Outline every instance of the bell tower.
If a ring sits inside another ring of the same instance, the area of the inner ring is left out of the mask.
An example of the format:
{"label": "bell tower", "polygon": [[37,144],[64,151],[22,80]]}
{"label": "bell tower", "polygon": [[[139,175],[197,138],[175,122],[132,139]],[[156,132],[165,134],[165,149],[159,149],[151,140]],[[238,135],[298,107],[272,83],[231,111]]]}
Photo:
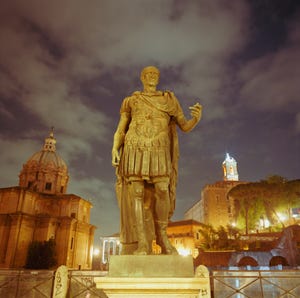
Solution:
{"label": "bell tower", "polygon": [[224,175],[224,181],[239,181],[239,178],[237,168],[237,163],[235,159],[228,154],[230,153],[226,153],[226,157],[222,164]]}

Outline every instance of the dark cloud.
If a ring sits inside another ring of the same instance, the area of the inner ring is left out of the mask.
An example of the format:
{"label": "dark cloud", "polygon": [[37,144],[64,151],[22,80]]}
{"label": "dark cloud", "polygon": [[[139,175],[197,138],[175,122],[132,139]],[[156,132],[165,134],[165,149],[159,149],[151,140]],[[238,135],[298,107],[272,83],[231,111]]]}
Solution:
{"label": "dark cloud", "polygon": [[300,76],[300,39],[293,38],[292,40],[283,45],[281,49],[249,62],[241,71],[241,77],[244,83],[241,92],[241,97],[245,99],[250,107],[256,109],[271,110],[278,110],[288,108],[294,105],[299,106],[298,95],[300,91],[300,87],[298,83]]}

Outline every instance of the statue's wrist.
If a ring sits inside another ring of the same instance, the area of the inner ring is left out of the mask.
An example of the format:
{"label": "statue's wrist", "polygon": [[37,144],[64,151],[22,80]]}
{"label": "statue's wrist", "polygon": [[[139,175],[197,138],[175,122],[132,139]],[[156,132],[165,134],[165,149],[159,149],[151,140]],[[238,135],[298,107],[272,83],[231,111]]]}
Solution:
{"label": "statue's wrist", "polygon": [[198,117],[194,116],[193,117],[192,119],[194,124],[197,124],[199,121]]}

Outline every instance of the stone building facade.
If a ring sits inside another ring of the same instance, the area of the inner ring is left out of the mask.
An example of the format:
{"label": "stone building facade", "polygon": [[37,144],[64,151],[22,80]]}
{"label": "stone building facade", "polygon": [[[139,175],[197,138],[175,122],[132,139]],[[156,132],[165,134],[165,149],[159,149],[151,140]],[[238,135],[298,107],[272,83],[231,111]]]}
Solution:
{"label": "stone building facade", "polygon": [[93,205],[86,200],[74,194],[66,194],[69,178],[67,165],[56,151],[56,141],[51,130],[49,137],[45,139],[45,143],[42,149],[36,153],[24,164],[19,176],[19,186],[3,188],[0,189],[0,268],[20,268],[25,265],[29,246],[33,241],[47,241],[51,239],[55,239],[58,265],[65,265],[71,268],[78,268],[87,269],[91,268],[92,254],[95,226],[90,224],[90,211]]}
{"label": "stone building facade", "polygon": [[235,181],[220,181],[213,184],[206,185],[202,191],[201,196],[200,204],[203,211],[203,217],[200,222],[211,225],[215,228],[221,226],[226,227],[229,223],[230,225],[234,224],[233,219],[233,207],[232,203],[227,196],[228,192],[234,187],[243,182]]}
{"label": "stone building facade", "polygon": [[180,255],[192,255],[195,259],[200,251],[198,249],[204,241],[201,235],[200,230],[203,225],[201,223],[194,220],[180,220],[182,221],[169,222],[167,229],[167,234],[169,239],[171,243],[177,250]]}
{"label": "stone building facade", "polygon": [[237,185],[245,182],[239,181],[237,169],[237,161],[228,154],[226,154],[226,158],[222,164],[223,172],[224,174],[223,181],[218,181],[212,184],[205,185],[201,193],[200,200],[196,202],[193,206],[186,211],[184,215],[184,219],[192,219],[207,225],[211,225],[215,228],[221,226],[225,227],[229,224],[233,224],[233,218],[232,220],[233,212],[233,208],[232,203],[227,196],[228,192]]}

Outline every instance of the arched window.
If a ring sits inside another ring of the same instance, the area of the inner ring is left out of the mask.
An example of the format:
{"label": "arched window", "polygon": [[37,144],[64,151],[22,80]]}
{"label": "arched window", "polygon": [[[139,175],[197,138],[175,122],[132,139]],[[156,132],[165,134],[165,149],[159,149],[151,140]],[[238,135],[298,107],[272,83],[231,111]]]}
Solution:
{"label": "arched window", "polygon": [[276,256],[272,257],[269,263],[269,266],[275,266],[280,265],[285,266],[289,266],[288,262],[287,261],[284,257],[280,256]]}
{"label": "arched window", "polygon": [[239,267],[250,266],[254,267],[258,266],[258,265],[257,261],[254,258],[248,256],[241,258],[241,259],[238,264]]}

